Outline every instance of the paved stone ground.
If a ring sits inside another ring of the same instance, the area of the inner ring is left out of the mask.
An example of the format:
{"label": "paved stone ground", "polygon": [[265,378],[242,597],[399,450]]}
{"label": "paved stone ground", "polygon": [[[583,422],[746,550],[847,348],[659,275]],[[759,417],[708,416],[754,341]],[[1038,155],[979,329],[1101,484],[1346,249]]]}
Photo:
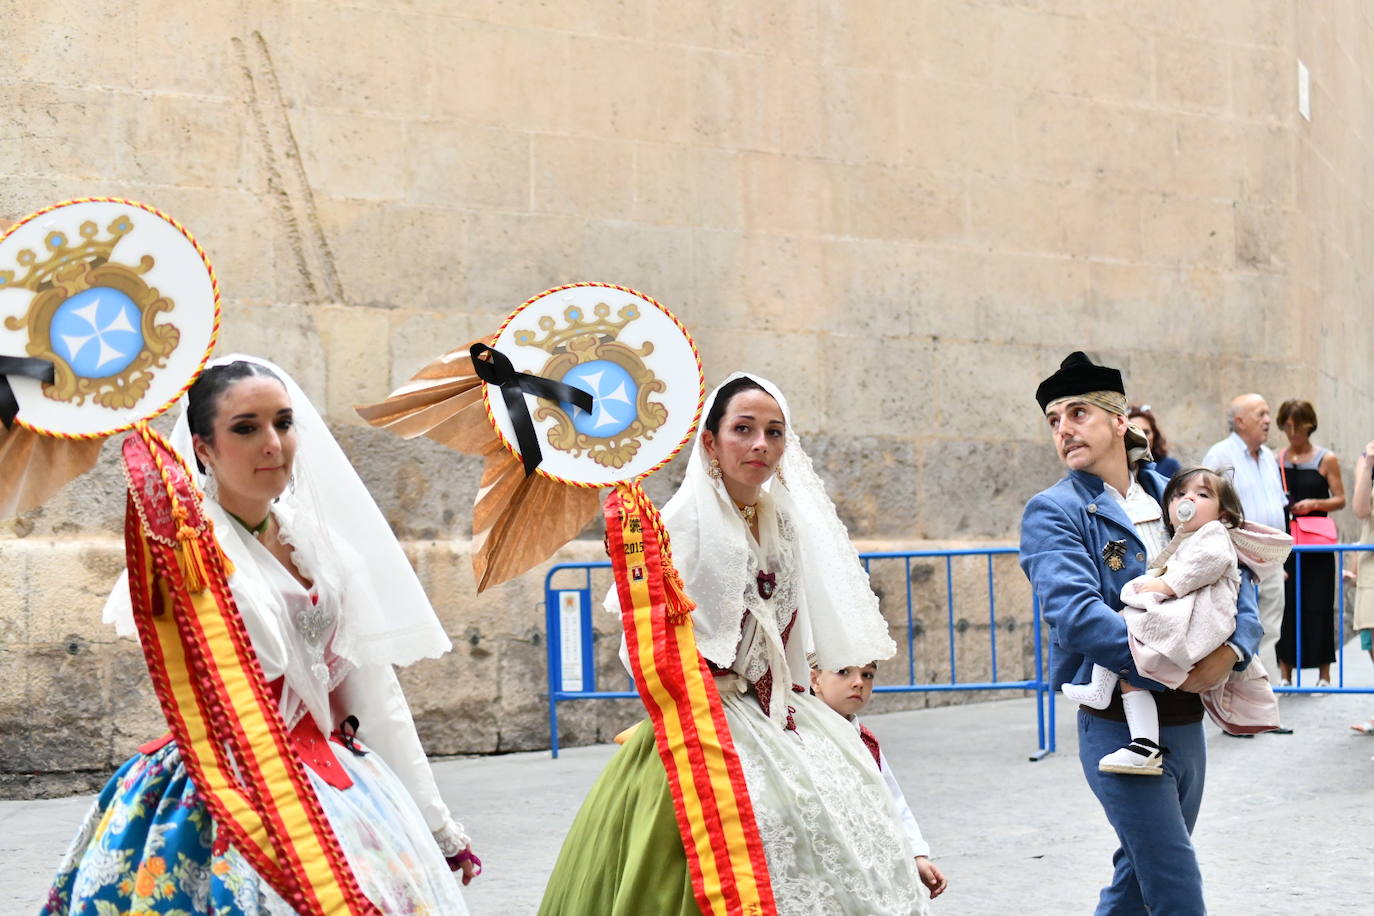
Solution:
{"label": "paved stone ground", "polygon": [[[876,716],[868,720],[883,742],[952,887],[936,904],[937,913],[985,916],[1091,913],[1115,840],[1084,782],[1077,760],[1073,710],[1059,700],[1058,753],[1034,764],[1026,756],[1037,746],[1033,704],[1027,698]],[[1374,741],[1349,732],[1348,724],[1374,714],[1372,695],[1283,698],[1283,718],[1297,733],[1238,741],[1209,728],[1209,784],[1196,836],[1212,913],[1367,914],[1370,837],[1374,837]],[[601,746],[566,750],[557,761],[536,753],[438,762],[436,770],[444,795],[467,823],[488,871],[466,892],[469,905],[478,916],[533,914],[567,828],[587,790],[615,749]],[[32,913],[90,798],[0,803],[0,914]],[[1361,683],[1374,683],[1364,654],[1352,650],[1346,656]]]}

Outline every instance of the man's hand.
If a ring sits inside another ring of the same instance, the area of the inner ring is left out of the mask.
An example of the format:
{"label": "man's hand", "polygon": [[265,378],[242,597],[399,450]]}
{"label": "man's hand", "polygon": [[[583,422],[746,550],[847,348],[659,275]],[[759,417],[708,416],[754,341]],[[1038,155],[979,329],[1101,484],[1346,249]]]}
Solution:
{"label": "man's hand", "polygon": [[1223,644],[1210,653],[1193,667],[1178,689],[1186,692],[1201,693],[1218,684],[1228,676],[1236,662],[1236,654],[1228,645]]}
{"label": "man's hand", "polygon": [[949,884],[941,871],[925,856],[916,856],[915,860],[919,876],[922,882],[928,890],[932,900],[944,892]]}
{"label": "man's hand", "polygon": [[1144,582],[1137,584],[1135,588],[1137,593],[1149,592],[1161,594],[1170,597],[1178,597],[1172,588],[1161,578],[1156,577],[1148,579]]}

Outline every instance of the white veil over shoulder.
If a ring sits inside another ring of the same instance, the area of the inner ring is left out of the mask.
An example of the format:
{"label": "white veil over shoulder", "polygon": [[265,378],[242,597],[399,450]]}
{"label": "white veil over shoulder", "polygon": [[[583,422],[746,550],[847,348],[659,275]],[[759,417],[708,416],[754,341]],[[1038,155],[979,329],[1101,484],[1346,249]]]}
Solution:
{"label": "white veil over shoulder", "polygon": [[[283,369],[264,359],[236,354],[213,360],[211,366],[243,361],[264,367],[284,383],[293,408],[297,447],[293,468],[294,482],[273,506],[283,542],[290,545],[299,568],[314,580],[321,595],[337,606],[338,619],[329,648],[336,660],[326,672],[310,665],[311,653],[302,641],[300,589],[259,542],[208,496],[204,503],[219,542],[235,569],[229,583],[268,677],[286,676],[282,707],[289,726],[308,710],[327,735],[332,729],[328,694],[351,670],[372,665],[404,665],[447,652],[452,646],[418,579],[381,512],[320,415],[298,384]],[[136,635],[126,580],[122,578],[105,607],[104,618],[122,635]],[[183,456],[197,484],[203,488],[206,480],[196,467],[184,396],[170,443]]]}
{"label": "white veil over shoulder", "polygon": [[[774,383],[752,373],[733,373],[708,396],[703,416],[709,412],[723,386],[744,375],[758,383],[778,402],[787,425],[784,454],[780,464],[784,485],[775,476],[766,486],[766,496],[791,518],[796,535],[801,597],[796,631],[822,668],[836,668],[890,658],[897,650],[853,544],[797,435],[786,399]],[[756,587],[746,527],[722,483],[708,474],[709,459],[702,443],[703,428],[698,431],[683,483],[662,511],[670,536],[674,564],[683,577],[687,593],[698,605],[692,616],[698,651],[717,665],[728,668],[734,661],[744,613],[743,595]]]}

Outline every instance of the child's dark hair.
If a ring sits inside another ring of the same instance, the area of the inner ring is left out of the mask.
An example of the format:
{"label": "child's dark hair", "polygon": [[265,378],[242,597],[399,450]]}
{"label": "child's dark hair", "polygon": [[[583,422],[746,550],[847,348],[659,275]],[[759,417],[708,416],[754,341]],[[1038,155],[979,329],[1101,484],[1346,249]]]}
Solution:
{"label": "child's dark hair", "polygon": [[721,387],[703,423],[704,428],[711,431],[713,435],[718,435],[720,425],[723,419],[730,400],[736,395],[744,391],[753,390],[767,392],[759,382],[747,376],[740,376]]}
{"label": "child's dark hair", "polygon": [[[251,377],[266,377],[281,381],[275,374],[261,364],[240,360],[233,362],[209,367],[204,370],[188,390],[187,422],[190,432],[208,443],[213,443],[213,426],[220,398],[225,391],[239,380]],[[198,456],[195,463],[202,474],[206,471]]]}
{"label": "child's dark hair", "polygon": [[1164,525],[1171,538],[1175,532],[1168,509],[1174,498],[1192,478],[1202,475],[1207,475],[1218,500],[1220,512],[1220,521],[1229,528],[1237,528],[1244,524],[1243,508],[1235,487],[1225,475],[1204,467],[1192,467],[1181,470],[1172,477],[1163,492]]}

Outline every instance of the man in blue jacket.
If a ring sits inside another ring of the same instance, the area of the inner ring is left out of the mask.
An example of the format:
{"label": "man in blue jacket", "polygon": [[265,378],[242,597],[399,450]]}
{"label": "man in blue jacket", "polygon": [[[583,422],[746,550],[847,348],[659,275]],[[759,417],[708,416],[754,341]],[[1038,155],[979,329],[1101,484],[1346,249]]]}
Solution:
{"label": "man in blue jacket", "polygon": [[1248,665],[1262,635],[1252,587],[1241,587],[1234,634],[1194,667],[1178,691],[1139,675],[1130,654],[1120,592],[1128,580],[1143,574],[1167,541],[1160,502],[1167,480],[1153,471],[1145,438],[1127,422],[1127,403],[1119,370],[1093,364],[1083,352],[1074,352],[1037,389],[1036,398],[1047,419],[1056,452],[1069,470],[1065,478],[1029,500],[1022,517],[1020,563],[1041,603],[1053,648],[1052,685],[1088,683],[1093,663],[1105,666],[1133,685],[1151,690],[1158,706],[1163,770],[1161,776],[1099,773],[1098,762],[1105,754],[1132,744],[1119,690],[1106,710],[1079,707],[1079,757],[1086,778],[1119,838],[1112,881],[1101,893],[1096,914],[1205,914],[1201,876],[1190,835],[1201,804],[1206,766],[1203,708],[1198,694]]}

